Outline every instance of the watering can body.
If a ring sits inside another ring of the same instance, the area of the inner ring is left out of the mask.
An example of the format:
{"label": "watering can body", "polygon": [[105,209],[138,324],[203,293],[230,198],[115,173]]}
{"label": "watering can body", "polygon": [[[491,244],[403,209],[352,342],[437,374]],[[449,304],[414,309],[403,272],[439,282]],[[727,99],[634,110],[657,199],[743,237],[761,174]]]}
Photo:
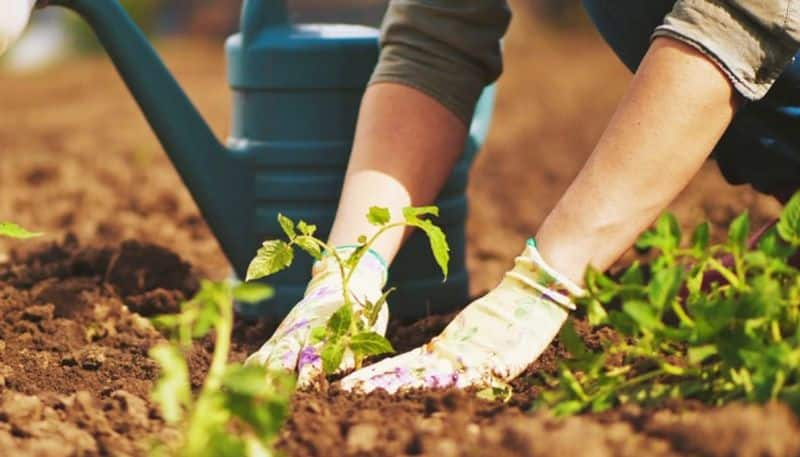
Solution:
{"label": "watering can body", "polygon": [[[325,238],[333,221],[351,147],[360,101],[378,57],[378,30],[368,27],[331,24],[290,24],[284,0],[246,0],[243,6],[240,32],[228,39],[226,46],[228,76],[233,93],[233,128],[225,146],[218,142],[135,25],[115,0],[54,0],[82,14],[98,35],[183,179],[240,279],[244,276],[248,263],[263,240],[284,236],[276,220],[278,212],[319,226],[318,234]],[[444,284],[422,233],[412,236],[391,266],[389,282],[398,289],[391,299],[394,315],[411,318],[460,306],[468,299],[468,282],[464,254],[467,204],[465,194],[470,164],[487,130],[494,93],[489,87],[479,103],[466,149],[436,203],[442,212],[437,222],[444,229],[451,247],[450,277]],[[276,289],[276,297],[260,305],[240,308],[241,313],[252,316],[282,316],[302,297],[313,260],[299,255],[291,268],[267,279]]]}

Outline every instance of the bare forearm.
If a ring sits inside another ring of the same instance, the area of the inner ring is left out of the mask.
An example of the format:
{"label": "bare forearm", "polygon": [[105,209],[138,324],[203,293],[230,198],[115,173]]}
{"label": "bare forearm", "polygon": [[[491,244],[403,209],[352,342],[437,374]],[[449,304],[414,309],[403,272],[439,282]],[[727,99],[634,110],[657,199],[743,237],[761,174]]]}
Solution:
{"label": "bare forearm", "polygon": [[[434,99],[415,89],[395,83],[382,83],[369,86],[362,103],[354,144],[338,210],[329,241],[335,245],[355,243],[360,234],[370,235],[376,228],[368,224],[364,217],[371,205],[389,207],[393,214],[398,215],[401,208],[411,205],[426,205],[432,203],[444,184],[463,147],[466,135],[466,126],[451,112]],[[374,247],[387,261],[391,261],[401,246],[404,234],[399,230],[381,238]]]}
{"label": "bare forearm", "polygon": [[688,183],[704,162],[729,123],[735,111],[736,99],[730,83],[717,67],[694,49],[668,38],[654,40],[629,89],[587,163],[541,227],[537,237],[543,257],[555,268],[579,283],[587,264],[602,269],[609,267],[635,240],[639,233],[646,228]]}

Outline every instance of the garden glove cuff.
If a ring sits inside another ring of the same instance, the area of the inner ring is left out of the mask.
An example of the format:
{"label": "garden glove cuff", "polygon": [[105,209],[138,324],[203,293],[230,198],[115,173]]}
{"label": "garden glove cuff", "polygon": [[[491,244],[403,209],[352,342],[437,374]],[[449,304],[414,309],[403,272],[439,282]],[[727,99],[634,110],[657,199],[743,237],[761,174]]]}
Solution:
{"label": "garden glove cuff", "polygon": [[442,333],[423,346],[398,356],[387,359],[355,372],[342,380],[342,387],[347,390],[356,390],[366,393],[379,388],[393,393],[403,389],[484,386],[501,385],[519,375],[526,367],[537,359],[555,337],[566,319],[569,310],[574,309],[573,298],[584,294],[583,290],[548,266],[537,251],[535,243],[531,238],[522,254],[516,258],[514,268],[506,273],[500,284],[486,295],[467,306],[445,329]]}
{"label": "garden glove cuff", "polygon": [[[309,386],[322,372],[322,362],[319,349],[324,345],[324,341],[311,342],[311,333],[314,328],[323,327],[334,312],[344,304],[341,274],[338,264],[332,254],[328,253],[312,267],[312,278],[307,287],[304,297],[289,313],[269,340],[256,352],[248,358],[247,363],[255,363],[263,365],[270,370],[285,370],[297,372],[299,386]],[[374,303],[380,298],[387,279],[387,265],[377,252],[370,250],[361,259],[349,282],[349,287],[354,309],[358,310],[367,300]],[[388,322],[388,306],[384,303],[372,330],[384,336]],[[338,256],[344,259],[350,258],[356,248],[352,246],[344,246],[336,248]],[[338,370],[344,370],[352,368],[354,364],[352,354],[346,354]]]}
{"label": "garden glove cuff", "polygon": [[0,0],[0,56],[21,36],[28,23],[33,8],[37,0]]}

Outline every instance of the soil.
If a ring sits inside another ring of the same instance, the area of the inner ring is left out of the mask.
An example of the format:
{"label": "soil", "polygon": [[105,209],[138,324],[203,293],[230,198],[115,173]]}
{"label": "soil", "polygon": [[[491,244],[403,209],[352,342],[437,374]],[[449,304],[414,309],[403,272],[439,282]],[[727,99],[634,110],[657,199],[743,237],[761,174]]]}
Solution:
{"label": "soil", "polygon": [[[145,317],[172,311],[196,290],[200,277],[223,278],[229,267],[195,207],[105,58],[91,57],[61,64],[55,71],[22,75],[0,74],[4,116],[0,122],[0,216],[48,234],[43,240],[22,244],[0,239],[0,456],[144,456],[151,441],[174,436],[147,397],[158,371],[146,351],[163,339]],[[617,455],[800,456],[800,423],[785,405],[730,405],[719,409],[683,402],[652,411],[629,407],[562,420],[527,411],[537,392],[538,373],[554,371],[565,350],[557,342],[514,383],[515,394],[508,404],[489,402],[460,391],[412,392],[395,398],[379,393],[363,397],[339,391],[335,383],[324,393],[298,392],[278,445],[288,456],[442,456]],[[470,187],[469,266],[475,296],[492,287],[585,160],[630,77],[597,36],[582,30],[552,31],[520,11],[506,42],[507,63],[488,144],[476,162]],[[165,43],[161,48],[169,64],[219,135],[225,133],[230,111],[220,44],[193,39]],[[671,207],[686,226],[708,218],[715,224],[717,238],[725,235],[721,227],[740,211],[748,208],[758,225],[775,217],[779,204],[746,188],[727,186],[710,162]],[[451,316],[430,316],[413,323],[392,322],[389,338],[400,351],[420,345],[446,325]],[[236,325],[233,360],[241,360],[268,338],[275,322],[240,322]],[[198,385],[208,364],[211,341],[196,344],[190,362],[193,382]],[[598,335],[584,324],[581,335],[593,341]]]}

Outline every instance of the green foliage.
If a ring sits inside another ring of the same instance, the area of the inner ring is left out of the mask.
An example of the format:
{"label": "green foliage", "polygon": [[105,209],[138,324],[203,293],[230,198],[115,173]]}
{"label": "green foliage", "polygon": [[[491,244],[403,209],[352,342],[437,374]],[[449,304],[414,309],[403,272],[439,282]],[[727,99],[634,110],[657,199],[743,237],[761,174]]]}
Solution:
{"label": "green foliage", "polygon": [[[234,286],[229,283],[204,281],[198,293],[190,300],[182,305],[180,314],[159,316],[153,319],[154,324],[171,334],[171,342],[152,347],[149,355],[161,366],[161,374],[152,393],[153,400],[159,405],[165,421],[174,426],[182,433],[178,442],[158,443],[152,450],[153,456],[209,457],[216,456],[274,456],[272,447],[278,431],[288,414],[288,404],[294,388],[294,378],[284,373],[269,373],[262,367],[227,363],[233,320],[232,304],[234,299],[247,303],[254,303],[269,298],[273,292],[270,287],[256,283],[247,283]],[[215,348],[207,376],[199,393],[193,398],[187,359],[193,338],[201,338],[213,330],[215,334]]]}
{"label": "green foliage", "polygon": [[271,240],[264,242],[249,266],[247,273],[247,281],[259,279],[281,271],[291,265],[295,246],[318,260],[325,255],[331,256],[338,265],[343,285],[343,305],[329,319],[325,326],[313,329],[311,335],[313,343],[322,345],[321,356],[325,373],[330,374],[338,369],[348,350],[353,356],[356,367],[360,367],[364,359],[371,356],[394,352],[390,342],[383,336],[370,330],[375,324],[388,296],[395,289],[390,289],[373,303],[367,300],[358,307],[353,307],[353,297],[349,288],[349,282],[355,268],[377,239],[389,230],[411,226],[421,229],[428,237],[433,255],[445,278],[448,272],[449,248],[444,232],[425,216],[438,216],[439,211],[437,207],[409,207],[403,209],[403,221],[393,223],[390,212],[387,208],[371,207],[366,215],[367,221],[379,229],[370,237],[363,235],[358,238],[358,243],[349,257],[343,260],[335,249],[314,236],[317,227],[300,220],[296,223],[282,214],[278,214],[278,222],[289,241]]}
{"label": "green foliage", "polygon": [[800,413],[800,271],[786,262],[800,248],[800,197],[798,193],[785,207],[777,226],[766,233],[755,248],[748,247],[750,221],[746,212],[730,223],[727,242],[711,246],[709,224],[702,224],[693,231],[690,248],[681,248],[681,233],[673,216],[664,216],[636,243],[639,248],[656,248],[658,252],[646,275],[636,263],[615,280],[595,271],[588,271],[585,281],[589,294],[578,301],[587,308],[591,323],[611,327],[619,336],[607,340],[595,351],[586,347],[570,322],[562,329],[560,339],[572,356],[563,363],[559,375],[547,378],[548,387],[536,402],[536,408],[547,407],[561,415],[604,410],[623,403],[656,404],[670,398],[699,400],[714,406],[738,400],[763,402],[776,399],[786,401]]}
{"label": "green foliage", "polygon": [[10,222],[0,222],[0,237],[6,237],[18,239],[27,239],[37,237],[43,235],[40,233],[30,232],[24,228],[14,223]]}
{"label": "green foliage", "polygon": [[289,267],[294,259],[294,252],[290,245],[281,240],[270,240],[265,241],[248,267],[246,278],[247,281],[271,275]]}

